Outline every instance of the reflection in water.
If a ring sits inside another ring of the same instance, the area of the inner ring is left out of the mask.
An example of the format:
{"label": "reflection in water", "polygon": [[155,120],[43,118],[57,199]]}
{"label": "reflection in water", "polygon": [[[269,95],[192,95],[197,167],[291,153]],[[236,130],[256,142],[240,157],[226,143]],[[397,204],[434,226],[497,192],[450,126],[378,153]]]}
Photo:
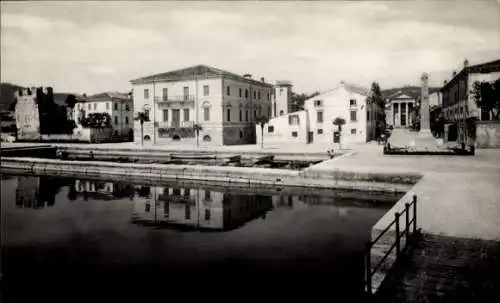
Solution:
{"label": "reflection in water", "polygon": [[[29,176],[15,176],[11,178],[2,178],[2,211],[6,211],[5,231],[3,273],[4,281],[21,296],[33,294],[40,300],[40,292],[26,292],[23,284],[28,276],[33,281],[40,281],[49,293],[42,297],[51,299],[52,293],[50,286],[67,281],[81,292],[83,284],[95,300],[95,286],[102,286],[108,290],[110,280],[120,285],[113,295],[133,289],[141,289],[137,284],[143,282],[152,290],[151,283],[157,283],[153,289],[183,287],[194,278],[212,291],[223,284],[238,283],[249,278],[263,285],[271,285],[277,281],[291,283],[287,290],[304,289],[306,283],[313,285],[308,294],[319,291],[348,294],[352,302],[358,302],[352,294],[362,290],[363,241],[368,240],[371,226],[390,208],[390,202],[383,207],[369,207],[372,196],[360,193],[355,197],[351,194],[303,190],[286,188],[279,192],[271,188],[241,188],[170,182],[155,186],[117,181],[92,180]],[[217,231],[213,233],[192,232],[193,230]],[[378,200],[398,200],[398,196]],[[322,283],[328,283],[328,288],[317,287]],[[282,295],[282,288],[275,288]]]}
{"label": "reflection in water", "polygon": [[273,208],[272,196],[231,194],[222,192],[215,192],[208,189],[200,189],[181,187],[149,187],[141,186],[137,191],[143,194],[136,198],[134,212],[131,219],[133,223],[163,227],[205,230],[231,230],[243,225],[247,222],[260,217],[265,219],[265,213]]}
{"label": "reflection in water", "polygon": [[61,187],[65,185],[59,178],[44,178],[29,176],[17,176],[16,202],[16,206],[23,208],[32,208],[37,209],[44,208],[45,206],[52,207],[55,203],[55,198]]}

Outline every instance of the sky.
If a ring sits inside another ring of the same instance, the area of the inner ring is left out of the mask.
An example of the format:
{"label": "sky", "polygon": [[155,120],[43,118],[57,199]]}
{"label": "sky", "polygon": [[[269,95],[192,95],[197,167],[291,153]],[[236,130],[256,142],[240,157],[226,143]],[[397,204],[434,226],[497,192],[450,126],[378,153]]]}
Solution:
{"label": "sky", "polygon": [[429,73],[429,85],[440,86],[456,70],[461,70],[465,57],[472,65],[500,58],[500,0],[438,1],[319,1],[315,2],[229,1],[104,2],[63,1],[57,2],[1,2],[1,81],[26,86],[53,86],[56,92],[95,93],[106,91],[127,91],[131,89],[130,80],[145,76],[200,64],[212,66],[242,75],[248,73],[257,79],[264,77],[267,81],[291,80],[297,93],[327,90],[336,86],[341,80],[368,87],[376,80],[383,89],[406,85],[418,85],[423,72]]}

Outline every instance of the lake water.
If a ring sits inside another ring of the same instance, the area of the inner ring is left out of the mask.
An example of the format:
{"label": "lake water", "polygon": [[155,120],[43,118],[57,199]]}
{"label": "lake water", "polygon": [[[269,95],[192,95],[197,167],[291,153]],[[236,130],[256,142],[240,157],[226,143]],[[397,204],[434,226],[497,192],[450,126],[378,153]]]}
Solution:
{"label": "lake water", "polygon": [[302,189],[244,188],[177,183],[151,184],[136,182],[58,178],[54,176],[4,175],[1,182],[3,253],[2,263],[4,299],[30,300],[61,299],[71,302],[75,299],[87,298],[97,300],[106,294],[115,299],[135,297],[165,300],[169,298],[190,299],[195,298],[225,300],[254,296],[262,298],[275,294],[281,298],[313,297],[334,294],[337,302],[354,302],[362,297],[363,289],[363,244],[369,239],[370,229],[401,195],[356,199],[356,193],[338,194],[334,192]]}

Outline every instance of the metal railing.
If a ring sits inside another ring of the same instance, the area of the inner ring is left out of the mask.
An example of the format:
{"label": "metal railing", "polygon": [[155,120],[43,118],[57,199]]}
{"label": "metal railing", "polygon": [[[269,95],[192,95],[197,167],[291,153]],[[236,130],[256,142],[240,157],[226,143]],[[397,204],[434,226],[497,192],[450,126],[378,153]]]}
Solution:
{"label": "metal railing", "polygon": [[[396,259],[394,263],[395,264],[400,256],[409,249],[413,239],[419,232],[417,229],[417,196],[413,195],[411,203],[405,203],[405,209],[401,212],[396,212],[394,220],[373,240],[368,242],[366,245],[365,262],[365,284],[368,295],[373,295],[373,275],[376,273],[392,251],[396,248]],[[371,249],[390,229],[390,228],[395,225],[395,241],[381,259],[375,266],[371,267]],[[405,226],[404,230],[401,230],[400,221],[403,214],[405,217]],[[405,235],[404,247],[401,247],[401,238]],[[413,218],[410,220],[410,208],[412,208],[412,212]]]}

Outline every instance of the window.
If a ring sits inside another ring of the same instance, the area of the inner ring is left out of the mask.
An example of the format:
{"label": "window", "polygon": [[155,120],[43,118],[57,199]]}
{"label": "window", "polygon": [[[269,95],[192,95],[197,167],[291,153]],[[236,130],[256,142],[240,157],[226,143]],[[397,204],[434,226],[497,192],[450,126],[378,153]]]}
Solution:
{"label": "window", "polygon": [[204,96],[208,96],[209,94],[209,85],[204,85],[203,88],[203,94]]}
{"label": "window", "polygon": [[354,128],[352,129],[351,130],[351,134],[355,135],[356,133],[356,129]]}
{"label": "window", "polygon": [[298,136],[298,132],[297,131],[293,131],[292,133],[292,137],[297,137]]}
{"label": "window", "polygon": [[255,109],[254,112],[253,118],[255,119],[257,116],[257,112]]}
{"label": "window", "polygon": [[371,120],[370,119],[370,113],[371,112],[367,111],[367,121]]}
{"label": "window", "polygon": [[241,123],[243,116],[242,118],[243,112],[240,108],[239,113],[239,120]]}
{"label": "window", "polygon": [[317,107],[322,105],[322,101],[320,100],[315,100],[314,103],[315,107],[316,105]]}
{"label": "window", "polygon": [[95,111],[96,109],[97,111],[97,103],[92,104],[95,106],[93,106]]}
{"label": "window", "polygon": [[259,90],[258,94],[258,98],[260,101],[261,97],[261,93]]}
{"label": "window", "polygon": [[267,97],[269,102],[271,100],[270,95],[269,91],[268,93],[267,91]]}
{"label": "window", "polygon": [[118,123],[118,118],[116,115],[114,118],[114,124],[117,125]]}
{"label": "window", "polygon": [[227,96],[230,96],[230,86],[227,86],[226,88],[226,92]]}
{"label": "window", "polygon": [[253,98],[256,99],[256,92],[254,89],[253,94]]}
{"label": "window", "polygon": [[114,132],[115,137],[116,136],[118,135],[118,131],[116,129]]}
{"label": "window", "polygon": [[110,108],[110,104],[108,101],[106,104],[106,109],[109,110]]}
{"label": "window", "polygon": [[149,99],[149,89],[144,89],[144,99]]}
{"label": "window", "polygon": [[317,129],[317,133],[319,134],[323,134],[323,129]]}
{"label": "window", "polygon": [[128,126],[129,122],[129,117],[125,117],[125,124],[127,124]]}
{"label": "window", "polygon": [[282,110],[280,110],[280,116],[283,116],[284,115],[284,111]]}
{"label": "window", "polygon": [[126,103],[125,109],[126,111],[130,111],[130,106],[127,104]]}
{"label": "window", "polygon": [[91,110],[91,104],[89,102],[88,106],[88,110]]}
{"label": "window", "polygon": [[318,111],[317,114],[317,123],[323,123],[323,113],[322,111]]}
{"label": "window", "polygon": [[227,120],[229,123],[231,120],[231,109],[227,109],[227,114],[226,112]]}
{"label": "window", "polygon": [[248,109],[245,113],[245,121],[248,121],[249,119],[249,114]]}
{"label": "window", "polygon": [[189,87],[183,87],[183,94],[185,102],[187,99],[188,101],[189,95]]}
{"label": "window", "polygon": [[353,121],[357,121],[357,111],[350,111],[350,120]]}
{"label": "window", "polygon": [[169,113],[168,109],[164,109],[166,110],[163,110],[163,121],[166,122],[168,121],[168,113]]}
{"label": "window", "polygon": [[289,118],[289,125],[299,125],[299,119],[298,115],[290,115]]}
{"label": "window", "polygon": [[350,106],[355,106],[356,104],[356,99],[350,99]]}
{"label": "window", "polygon": [[248,98],[249,97],[249,93],[248,89],[245,89],[245,98]]}
{"label": "window", "polygon": [[239,133],[239,137],[240,139],[243,138],[243,133],[240,129]]}
{"label": "window", "polygon": [[144,113],[146,120],[144,121],[149,121],[150,114],[148,109],[147,111],[145,108]]}
{"label": "window", "polygon": [[274,126],[268,126],[268,133],[273,133],[274,131]]}
{"label": "window", "polygon": [[209,121],[210,119],[210,108],[204,108],[204,121]]}
{"label": "window", "polygon": [[163,101],[167,101],[168,99],[168,88],[163,88],[162,93],[162,99]]}
{"label": "window", "polygon": [[118,103],[114,103],[114,110],[118,110]]}
{"label": "window", "polygon": [[239,97],[242,97],[243,92],[242,88],[239,88]]}
{"label": "window", "polygon": [[189,121],[189,108],[188,110],[187,108],[183,110],[184,112],[184,121]]}
{"label": "window", "polygon": [[205,209],[205,221],[209,221],[211,218],[211,210],[209,209]]}
{"label": "window", "polygon": [[204,200],[211,200],[211,192],[209,190],[205,190],[204,195]]}

